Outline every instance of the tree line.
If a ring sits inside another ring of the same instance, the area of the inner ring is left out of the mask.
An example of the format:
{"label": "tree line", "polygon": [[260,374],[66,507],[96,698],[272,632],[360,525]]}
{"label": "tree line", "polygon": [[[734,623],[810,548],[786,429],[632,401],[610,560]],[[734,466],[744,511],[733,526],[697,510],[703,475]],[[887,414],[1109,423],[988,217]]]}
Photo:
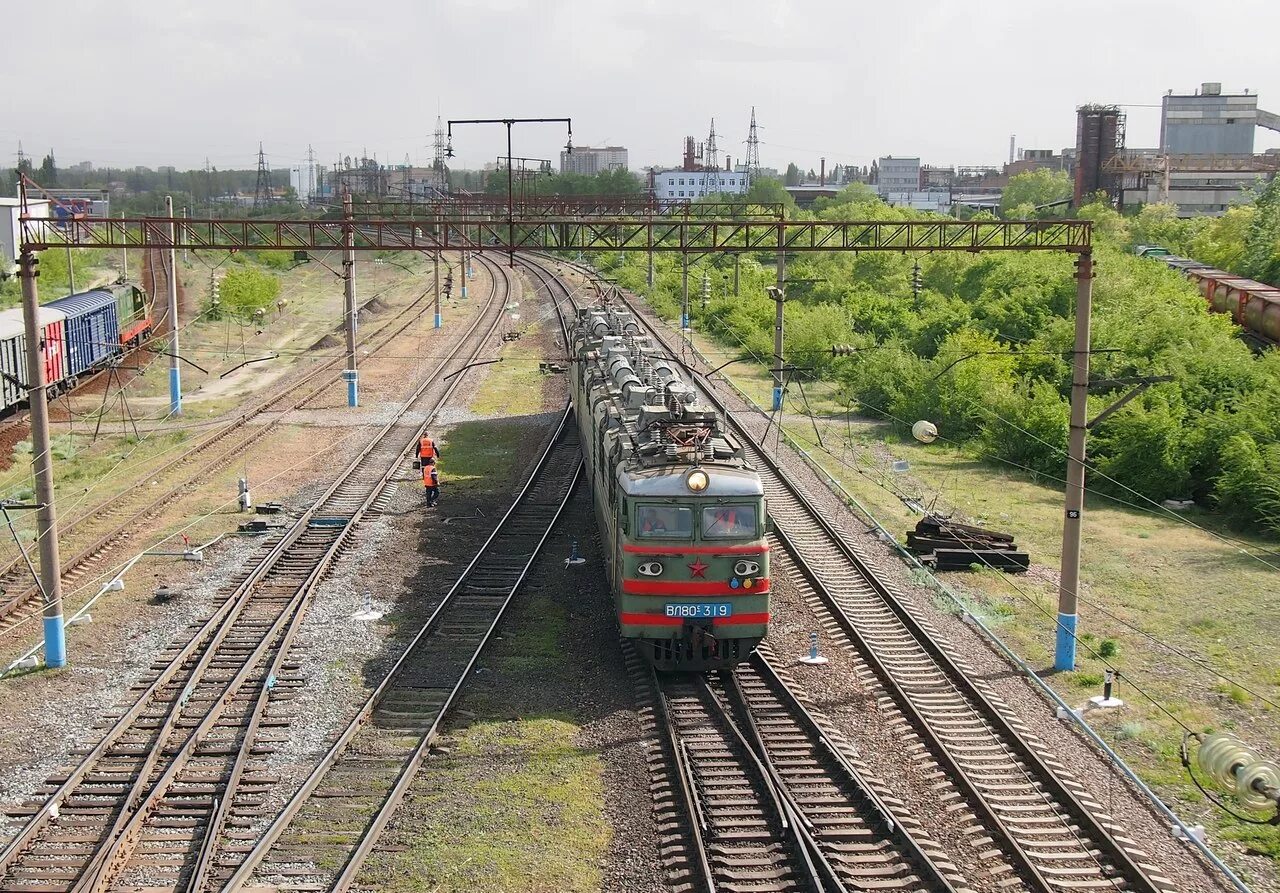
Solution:
{"label": "tree line", "polygon": [[[1075,290],[1071,255],[1044,253],[941,253],[916,256],[870,253],[801,254],[789,262],[789,277],[814,282],[789,289],[785,348],[789,361],[836,385],[840,401],[854,412],[886,419],[905,434],[916,419],[934,420],[945,438],[987,461],[1011,464],[1032,477],[1065,478]],[[1132,491],[1154,500],[1189,497],[1240,525],[1280,535],[1280,352],[1252,353],[1228,317],[1209,313],[1204,300],[1187,280],[1161,263],[1133,255],[1134,240],[1155,240],[1182,248],[1170,235],[1192,233],[1187,253],[1213,244],[1220,253],[1199,259],[1238,257],[1241,264],[1276,264],[1280,243],[1268,242],[1275,200],[1273,184],[1248,206],[1215,221],[1178,221],[1158,206],[1129,219],[1098,201],[1077,212],[1095,222],[1094,378],[1109,380],[1167,374],[1174,380],[1154,385],[1090,432],[1091,487],[1134,499]],[[698,260],[690,276],[694,324],[746,358],[772,355],[774,303],[763,290],[775,280],[771,254],[742,256],[739,297],[732,294],[732,258],[715,256]],[[627,287],[648,295],[659,311],[673,318],[679,315],[680,271],[678,255],[657,256],[655,288],[646,288],[644,256],[603,254],[596,263]],[[928,215],[885,205],[857,183],[811,213],[817,219],[907,220]],[[1118,388],[1095,388],[1090,393],[1090,418],[1123,394]],[[780,184],[757,183],[750,198],[765,201],[781,192]],[[711,280],[711,297],[704,307],[700,295],[704,273]],[[852,344],[852,356],[832,357],[833,344]],[[913,264],[919,260],[922,289],[913,291]],[[1026,201],[1010,207],[1011,216],[1020,216]]]}

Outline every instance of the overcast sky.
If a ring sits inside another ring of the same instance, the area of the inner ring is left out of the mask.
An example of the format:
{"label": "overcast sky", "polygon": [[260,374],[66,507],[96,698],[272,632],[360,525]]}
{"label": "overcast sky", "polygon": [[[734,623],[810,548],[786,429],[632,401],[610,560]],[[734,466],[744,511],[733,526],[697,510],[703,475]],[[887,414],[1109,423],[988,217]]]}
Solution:
{"label": "overcast sky", "polygon": [[[5,46],[6,80],[0,90],[0,145],[10,166],[19,144],[38,158],[52,147],[61,166],[84,160],[111,165],[253,167],[260,140],[274,168],[300,164],[312,144],[321,163],[366,150],[380,160],[426,162],[436,115],[451,118],[572,116],[576,145],[624,144],[633,167],[678,163],[684,134],[704,139],[714,115],[722,153],[743,155],[752,105],[756,107],[764,166],[865,163],[882,154],[919,155],[934,164],[995,164],[1007,160],[1009,135],[1016,133],[1019,147],[1060,149],[1075,142],[1074,107],[1087,101],[1128,105],[1130,147],[1157,145],[1160,96],[1170,88],[1187,93],[1204,81],[1221,81],[1225,92],[1256,91],[1263,107],[1280,113],[1280,69],[1269,49],[1280,36],[1280,5],[1273,0],[1077,0],[1049,3],[1026,0],[856,2],[852,0],[730,0],[723,2],[517,0],[332,2],[328,0],[61,0],[5,9],[5,21],[20,39]],[[457,166],[478,166],[506,151],[502,127],[458,127],[454,139]],[[525,125],[515,129],[515,155],[555,158],[566,137],[558,125]],[[1256,150],[1280,146],[1280,134],[1259,130]]]}

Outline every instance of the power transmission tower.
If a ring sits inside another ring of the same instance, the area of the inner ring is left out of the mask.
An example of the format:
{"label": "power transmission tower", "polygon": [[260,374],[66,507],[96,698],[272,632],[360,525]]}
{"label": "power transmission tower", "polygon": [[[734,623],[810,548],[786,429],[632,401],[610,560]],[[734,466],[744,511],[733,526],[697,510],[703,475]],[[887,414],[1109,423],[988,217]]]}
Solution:
{"label": "power transmission tower", "polygon": [[448,192],[448,180],[446,164],[446,134],[441,117],[439,115],[433,137],[433,176],[432,185],[442,196]]}
{"label": "power transmission tower", "polygon": [[745,163],[747,174],[748,183],[753,182],[760,174],[761,165],[760,161],[758,132],[754,106],[752,106],[751,116]]}
{"label": "power transmission tower", "polygon": [[315,155],[312,147],[309,143],[307,152],[308,168],[307,193],[306,200],[308,204],[314,200],[316,184],[316,176]]}
{"label": "power transmission tower", "polygon": [[267,166],[262,144],[260,141],[257,165],[257,174],[253,206],[254,211],[267,207],[272,204],[273,198],[271,189],[270,172]]}
{"label": "power transmission tower", "polygon": [[719,192],[719,159],[714,122],[714,118],[712,118],[707,142],[704,151],[704,160],[706,169],[713,174],[713,178],[708,181],[706,193],[710,195]]}

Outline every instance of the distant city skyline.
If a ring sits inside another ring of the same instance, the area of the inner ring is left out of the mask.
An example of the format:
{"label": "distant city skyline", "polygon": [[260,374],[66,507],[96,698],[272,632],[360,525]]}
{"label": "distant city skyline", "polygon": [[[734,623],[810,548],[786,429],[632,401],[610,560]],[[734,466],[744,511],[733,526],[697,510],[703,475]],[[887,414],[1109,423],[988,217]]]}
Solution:
{"label": "distant city skyline", "polygon": [[[919,155],[927,164],[999,164],[1007,160],[1010,133],[1021,147],[1060,150],[1075,143],[1075,106],[1092,101],[1126,106],[1130,147],[1157,146],[1161,94],[1191,91],[1207,80],[1260,94],[1262,107],[1280,112],[1280,73],[1264,52],[1239,52],[1237,27],[1223,27],[1225,11],[1180,0],[1161,5],[1085,0],[1068,8],[996,0],[982,5],[983,15],[945,0],[872,6],[815,0],[809,3],[743,0],[732,11],[653,0],[639,3],[490,0],[434,4],[385,0],[375,16],[329,0],[181,5],[144,0],[123,4],[70,0],[55,6],[25,8],[15,20],[26,34],[56,34],[58,47],[93,47],[86,62],[54,63],[47,41],[21,40],[9,48],[10,69],[30,76],[10,80],[0,127],[0,165],[13,166],[19,141],[37,164],[52,147],[61,165],[146,166],[253,168],[260,140],[274,169],[305,164],[308,143],[321,165],[365,152],[385,163],[427,164],[437,113],[445,118],[573,116],[575,144],[627,146],[632,168],[679,165],[684,135],[702,140],[715,116],[721,157],[743,157],[751,107],[756,106],[765,167],[865,164],[882,155]],[[467,126],[454,132],[455,167],[479,168],[506,150],[504,128]],[[557,159],[568,135],[560,125],[523,125],[514,129],[516,154]],[[1230,21],[1255,33],[1277,33],[1280,11],[1271,4],[1246,0],[1231,5]],[[1258,130],[1256,150],[1280,147],[1280,134]]]}

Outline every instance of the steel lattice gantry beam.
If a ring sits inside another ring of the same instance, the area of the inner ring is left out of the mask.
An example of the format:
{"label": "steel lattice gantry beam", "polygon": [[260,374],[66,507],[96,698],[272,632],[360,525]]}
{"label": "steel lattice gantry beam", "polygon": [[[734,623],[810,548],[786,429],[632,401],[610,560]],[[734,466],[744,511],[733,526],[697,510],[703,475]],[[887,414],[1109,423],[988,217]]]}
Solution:
{"label": "steel lattice gantry beam", "polygon": [[1084,253],[1091,251],[1091,222],[1074,220],[992,221],[933,220],[902,222],[850,221],[777,221],[668,218],[533,218],[506,220],[433,219],[353,220],[205,220],[160,218],[56,220],[49,218],[23,220],[22,246],[37,251],[55,247],[147,247],[220,250],[339,250],[349,227],[357,250],[596,251],[726,252],[768,251],[799,252],[896,251],[900,252],[1033,250]]}
{"label": "steel lattice gantry beam", "polygon": [[[660,216],[677,216],[698,218],[759,219],[781,220],[785,214],[782,203],[707,201],[699,202],[660,200],[643,195],[628,196],[529,196],[516,201],[516,215],[521,218],[568,218],[585,216],[618,218]],[[446,199],[413,201],[403,198],[358,199],[352,204],[355,215],[362,218],[383,219],[448,217],[453,218],[477,217],[500,214],[506,220],[507,202],[506,196],[471,195]],[[336,211],[341,211],[341,203],[319,203]]]}

